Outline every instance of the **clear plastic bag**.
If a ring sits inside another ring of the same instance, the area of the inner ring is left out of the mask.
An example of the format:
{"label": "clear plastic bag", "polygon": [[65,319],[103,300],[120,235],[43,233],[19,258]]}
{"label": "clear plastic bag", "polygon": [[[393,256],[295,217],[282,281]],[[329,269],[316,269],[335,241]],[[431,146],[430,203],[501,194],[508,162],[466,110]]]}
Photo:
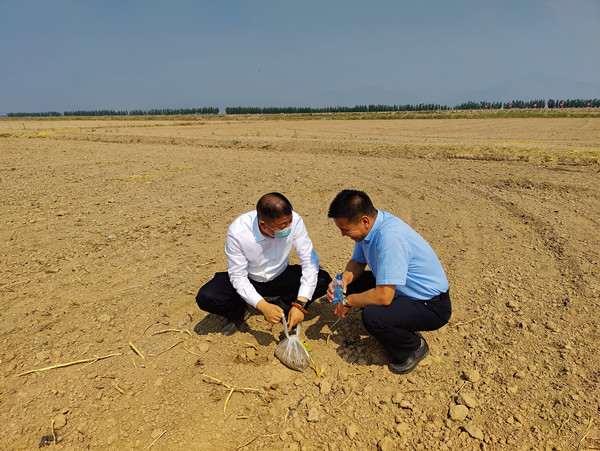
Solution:
{"label": "clear plastic bag", "polygon": [[310,354],[302,342],[300,336],[300,323],[296,327],[296,333],[292,335],[289,334],[286,319],[284,314],[282,321],[286,337],[279,343],[275,351],[275,355],[283,364],[292,369],[303,372],[309,365],[311,360]]}

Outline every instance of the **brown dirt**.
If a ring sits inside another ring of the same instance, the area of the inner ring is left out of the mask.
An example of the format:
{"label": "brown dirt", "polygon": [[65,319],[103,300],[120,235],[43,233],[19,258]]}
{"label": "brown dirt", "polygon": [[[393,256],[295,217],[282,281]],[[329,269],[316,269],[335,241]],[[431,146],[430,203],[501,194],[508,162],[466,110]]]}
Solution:
{"label": "brown dirt", "polygon": [[[272,120],[222,117],[197,120],[121,121],[0,121],[0,292],[0,420],[3,449],[33,449],[55,427],[61,449],[208,449],[580,449],[600,447],[599,373],[600,239],[600,118],[415,120]],[[227,226],[236,216],[251,209],[260,195],[273,190],[284,192],[304,219],[324,268],[333,273],[343,268],[353,244],[342,238],[325,214],[333,195],[347,186],[366,190],[377,206],[401,217],[427,239],[441,259],[450,280],[454,314],[449,326],[425,334],[432,353],[410,376],[395,376],[386,369],[387,355],[361,326],[359,311],[336,324],[331,306],[323,301],[313,306],[303,331],[319,371],[293,372],[272,355],[283,331],[253,314],[243,332],[225,339],[219,332],[222,320],[199,311],[193,299],[198,288],[226,266],[223,247]],[[19,376],[21,372],[116,353],[121,354],[101,360]],[[243,393],[230,386],[257,389]],[[146,358],[134,353],[130,341]]]}

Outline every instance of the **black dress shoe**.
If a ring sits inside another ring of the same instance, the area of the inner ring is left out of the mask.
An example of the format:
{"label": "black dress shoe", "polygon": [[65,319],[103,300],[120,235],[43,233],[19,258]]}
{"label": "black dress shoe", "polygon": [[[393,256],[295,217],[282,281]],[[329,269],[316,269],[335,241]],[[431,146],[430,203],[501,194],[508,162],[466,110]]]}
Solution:
{"label": "black dress shoe", "polygon": [[222,335],[229,336],[233,335],[238,332],[240,328],[244,321],[244,317],[240,317],[242,318],[227,319],[223,326],[221,330]]}
{"label": "black dress shoe", "polygon": [[420,347],[415,350],[404,362],[398,363],[393,362],[388,365],[389,370],[396,374],[405,374],[410,372],[419,364],[421,360],[427,356],[429,352],[429,348],[427,343],[425,339],[421,337],[421,343]]}

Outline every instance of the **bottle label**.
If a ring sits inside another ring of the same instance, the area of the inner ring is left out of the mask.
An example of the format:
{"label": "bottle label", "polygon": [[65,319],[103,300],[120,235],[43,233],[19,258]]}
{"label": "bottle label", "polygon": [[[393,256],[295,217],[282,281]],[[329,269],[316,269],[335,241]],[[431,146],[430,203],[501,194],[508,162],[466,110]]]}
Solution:
{"label": "bottle label", "polygon": [[334,290],[334,297],[332,301],[333,303],[337,303],[341,302],[343,295],[343,287],[339,286],[335,286],[333,292]]}

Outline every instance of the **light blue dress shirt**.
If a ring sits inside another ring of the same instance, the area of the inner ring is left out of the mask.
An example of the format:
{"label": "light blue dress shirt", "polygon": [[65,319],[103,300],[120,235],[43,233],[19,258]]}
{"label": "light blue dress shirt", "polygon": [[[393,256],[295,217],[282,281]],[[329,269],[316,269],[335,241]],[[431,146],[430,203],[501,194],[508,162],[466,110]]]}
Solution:
{"label": "light blue dress shirt", "polygon": [[387,212],[379,210],[374,225],[365,239],[355,244],[352,260],[367,264],[375,276],[377,285],[396,285],[396,296],[402,295],[412,299],[421,300],[427,300],[449,289],[449,284],[441,264],[431,246],[415,231],[400,219]]}

